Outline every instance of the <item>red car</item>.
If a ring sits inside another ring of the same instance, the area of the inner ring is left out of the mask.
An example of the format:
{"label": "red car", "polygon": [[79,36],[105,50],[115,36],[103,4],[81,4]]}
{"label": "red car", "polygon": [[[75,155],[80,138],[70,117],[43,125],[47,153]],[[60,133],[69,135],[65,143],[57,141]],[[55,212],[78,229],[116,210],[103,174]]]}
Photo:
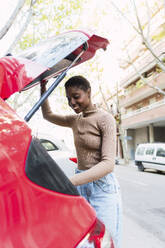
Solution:
{"label": "red car", "polygon": [[[0,166],[0,248],[7,248],[83,248],[87,247],[104,248],[113,248],[113,242],[103,223],[96,218],[95,212],[85,199],[80,196],[75,186],[73,186],[63,172],[49,155],[37,139],[32,138],[31,131],[26,122],[29,120],[48,96],[65,76],[69,69],[93,57],[97,49],[101,48],[106,49],[108,44],[108,40],[92,34],[88,34],[82,31],[71,31],[60,35],[41,44],[27,51],[19,56],[7,56],[0,59]],[[18,116],[17,114],[5,101],[9,96],[18,91],[26,90],[43,80],[46,80],[52,77],[56,78],[55,81],[47,91],[24,118]]]}

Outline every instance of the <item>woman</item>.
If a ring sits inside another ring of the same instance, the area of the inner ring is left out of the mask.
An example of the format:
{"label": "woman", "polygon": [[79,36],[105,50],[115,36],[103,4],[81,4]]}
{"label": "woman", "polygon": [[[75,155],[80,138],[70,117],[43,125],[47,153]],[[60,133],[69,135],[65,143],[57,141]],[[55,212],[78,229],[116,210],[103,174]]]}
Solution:
{"label": "woman", "polygon": [[[57,125],[68,127],[72,128],[73,132],[78,161],[78,168],[75,175],[70,180],[77,188],[82,196],[91,204],[96,211],[97,216],[105,225],[110,232],[115,242],[115,248],[120,248],[121,232],[121,203],[119,186],[114,174],[114,170],[116,149],[116,130],[115,121],[112,115],[96,107],[91,100],[91,88],[89,83],[83,76],[74,76],[68,80],[65,84],[66,97],[67,97],[69,106],[73,109],[76,114],[65,116],[57,115],[52,112],[47,99],[42,106],[43,117],[47,120]],[[45,84],[41,84],[41,95],[45,92],[46,88]]]}

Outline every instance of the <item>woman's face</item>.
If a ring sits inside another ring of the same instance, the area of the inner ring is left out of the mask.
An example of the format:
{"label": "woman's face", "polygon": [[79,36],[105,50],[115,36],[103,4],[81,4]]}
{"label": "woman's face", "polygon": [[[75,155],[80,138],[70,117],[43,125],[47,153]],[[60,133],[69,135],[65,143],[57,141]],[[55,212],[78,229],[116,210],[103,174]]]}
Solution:
{"label": "woman's face", "polygon": [[69,106],[77,113],[83,112],[83,111],[87,110],[91,103],[90,96],[90,89],[89,89],[86,91],[83,90],[77,87],[68,87],[66,91],[66,98],[67,96]]}

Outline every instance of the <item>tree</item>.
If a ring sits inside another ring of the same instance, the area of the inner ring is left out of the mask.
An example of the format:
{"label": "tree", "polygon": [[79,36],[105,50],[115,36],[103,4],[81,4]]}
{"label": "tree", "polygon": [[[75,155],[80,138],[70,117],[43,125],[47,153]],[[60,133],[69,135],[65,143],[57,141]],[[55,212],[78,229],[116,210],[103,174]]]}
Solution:
{"label": "tree", "polygon": [[[145,37],[144,32],[144,25],[142,26],[135,1],[136,0],[132,0],[130,1],[132,4],[137,22],[138,27],[136,27],[118,7],[111,0],[111,3],[115,8],[122,16],[133,28],[141,37],[142,39],[142,44],[146,46],[146,47],[150,52],[153,56],[159,68],[165,72],[165,68],[164,61],[159,58],[154,52],[151,45],[150,33],[151,25],[151,13],[150,8],[148,4],[147,0],[144,1],[146,6],[148,19],[147,22],[147,34]],[[144,84],[146,84],[150,87],[154,89],[158,92],[163,95],[165,95],[165,92],[158,87],[151,84],[142,74],[137,68],[134,62],[135,61],[132,61],[131,57],[127,48],[125,48],[125,50],[127,54],[128,60],[126,60],[126,63],[132,66],[134,69],[138,76]],[[152,39],[156,39],[159,38],[155,35],[156,36],[152,36]],[[158,11],[164,6],[160,5],[157,11]]]}
{"label": "tree", "polygon": [[[135,1],[136,0],[130,0],[132,4],[133,10],[134,8],[134,12],[137,22],[137,28],[122,11],[122,10],[119,9],[113,1],[111,1],[111,3],[112,5],[123,18],[136,32],[140,36],[142,40],[142,44],[148,49],[154,58],[159,67],[165,72],[165,66],[163,62],[161,60],[155,53],[153,49],[149,38],[150,22],[150,18],[151,18],[149,14],[148,15],[148,23],[147,21],[148,29],[147,36],[144,35],[144,26],[142,26],[138,13],[137,7]],[[145,3],[147,8],[147,12],[150,13],[148,3],[146,0]],[[163,6],[160,7],[163,8]]]}
{"label": "tree", "polygon": [[22,37],[17,44],[15,51],[16,49],[17,53],[20,49],[23,50],[36,44],[40,41],[51,37],[60,33],[61,32],[72,29],[76,29],[77,27],[78,21],[78,17],[81,12],[83,5],[84,0],[80,2],[80,0],[76,1],[77,0],[70,0],[72,1],[64,0],[57,1],[51,0],[38,0],[36,4],[33,7],[33,14],[30,22],[26,31]]}
{"label": "tree", "polygon": [[145,84],[157,91],[159,93],[165,96],[165,92],[159,88],[160,87],[155,86],[149,82],[149,80],[145,78],[142,74],[136,67],[133,62],[132,62],[130,57],[128,53],[128,59],[130,60],[127,60],[127,63],[132,66],[139,77],[143,83],[144,84]]}

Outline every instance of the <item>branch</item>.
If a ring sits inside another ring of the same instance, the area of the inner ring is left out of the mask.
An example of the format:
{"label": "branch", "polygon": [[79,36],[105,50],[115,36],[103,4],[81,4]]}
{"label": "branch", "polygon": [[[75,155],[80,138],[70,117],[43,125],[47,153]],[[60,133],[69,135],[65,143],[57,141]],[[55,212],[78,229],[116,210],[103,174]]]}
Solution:
{"label": "branch", "polygon": [[26,0],[19,0],[19,2],[14,10],[5,26],[1,29],[0,34],[0,39],[2,39],[8,31],[10,27],[11,27],[17,16],[20,11],[24,5],[25,1]]}
{"label": "branch", "polygon": [[99,87],[102,97],[102,98],[106,107],[109,113],[110,112],[111,114],[111,111],[109,107],[106,99],[102,90],[102,88],[100,84],[99,83]]}
{"label": "branch", "polygon": [[134,10],[138,25],[138,27],[140,31],[139,33],[143,36],[142,37],[144,36],[143,31],[140,20],[136,6],[135,1],[136,0],[131,0],[133,3]]}
{"label": "branch", "polygon": [[132,61],[131,63],[131,59],[128,53],[128,50],[127,52],[127,56],[128,54],[129,61],[126,62],[131,65],[134,69],[135,71],[141,79],[142,80],[144,84],[146,84],[150,87],[154,89],[161,94],[165,96],[165,92],[158,87],[153,85],[152,84],[148,82],[149,81],[145,79],[142,74],[138,71],[136,67],[133,63]]}
{"label": "branch", "polygon": [[143,43],[146,47],[151,53],[155,59],[160,68],[165,72],[165,67],[161,60],[160,60],[154,52],[151,46],[148,41],[145,37],[143,32],[140,20],[138,14],[135,2],[135,0],[132,0],[135,13],[138,24],[138,28],[139,28]]}
{"label": "branch", "polygon": [[35,93],[36,89],[34,86],[33,90],[28,93],[23,99],[23,101],[20,101],[20,94],[17,94],[14,96],[14,100],[12,101],[13,103],[13,107],[16,111],[17,110],[21,107],[28,101],[29,101],[29,97],[33,97],[31,96]]}
{"label": "branch", "polygon": [[149,1],[145,0],[146,8],[147,8],[148,22],[147,35],[147,40],[150,40],[150,26],[151,18],[150,11],[149,7],[148,2]]}
{"label": "branch", "polygon": [[32,8],[33,6],[33,5],[37,2],[32,0],[28,11],[29,12],[27,16],[26,20],[21,29],[17,35],[15,39],[8,49],[5,53],[5,54],[10,53],[11,53],[14,48],[16,45],[18,41],[19,41],[23,34],[26,30],[30,22],[30,20],[32,16],[33,12]]}
{"label": "branch", "polygon": [[111,4],[121,15],[132,27],[138,34],[141,34],[137,28],[136,29],[136,25],[135,27],[130,20],[125,16],[127,15],[123,15],[125,14],[115,5],[113,1],[110,2]]}
{"label": "branch", "polygon": [[121,15],[132,27],[142,38],[142,41],[146,48],[148,49],[155,59],[160,68],[165,72],[165,67],[161,60],[160,60],[154,52],[151,46],[147,40],[144,36],[140,21],[139,16],[138,17],[136,6],[134,0],[133,1],[134,9],[136,16],[138,24],[138,30],[131,22],[122,12],[113,2],[112,0],[111,3],[112,5]]}

